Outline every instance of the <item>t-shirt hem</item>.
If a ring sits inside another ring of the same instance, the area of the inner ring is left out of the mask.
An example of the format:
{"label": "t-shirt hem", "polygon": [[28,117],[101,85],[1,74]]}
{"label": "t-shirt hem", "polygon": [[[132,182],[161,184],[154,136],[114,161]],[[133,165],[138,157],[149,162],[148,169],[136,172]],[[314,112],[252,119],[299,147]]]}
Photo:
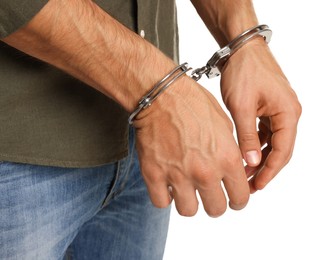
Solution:
{"label": "t-shirt hem", "polygon": [[19,163],[35,165],[44,166],[48,166],[68,168],[86,168],[95,167],[115,162],[124,158],[128,155],[128,149],[113,156],[109,156],[108,158],[101,158],[90,160],[84,160],[80,161],[74,160],[67,160],[48,158],[37,158],[25,156],[15,156],[3,154],[0,154],[0,161],[6,162]]}

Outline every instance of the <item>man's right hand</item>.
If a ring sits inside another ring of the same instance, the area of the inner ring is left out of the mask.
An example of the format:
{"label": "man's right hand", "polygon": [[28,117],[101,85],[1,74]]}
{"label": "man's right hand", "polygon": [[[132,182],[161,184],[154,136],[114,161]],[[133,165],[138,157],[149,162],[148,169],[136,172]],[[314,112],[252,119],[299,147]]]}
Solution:
{"label": "man's right hand", "polygon": [[250,193],[247,179],[242,160],[241,154],[232,134],[233,128],[230,120],[212,95],[193,80],[187,77],[182,77],[171,86],[146,110],[142,111],[134,122],[136,129],[137,145],[142,172],[153,204],[158,207],[167,207],[173,198],[180,215],[191,216],[197,212],[198,204],[196,190],[198,190],[206,212],[212,217],[216,217],[224,213],[227,206],[226,195],[222,185],[222,181],[230,201],[229,205],[233,209],[241,209],[246,206]]}

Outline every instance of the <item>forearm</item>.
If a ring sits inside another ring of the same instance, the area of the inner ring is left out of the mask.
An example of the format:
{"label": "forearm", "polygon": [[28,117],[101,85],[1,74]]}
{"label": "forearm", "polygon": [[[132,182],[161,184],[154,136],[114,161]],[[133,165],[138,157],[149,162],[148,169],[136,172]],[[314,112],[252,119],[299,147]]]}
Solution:
{"label": "forearm", "polygon": [[207,0],[203,1],[197,0],[190,0],[194,6],[209,30],[221,47],[225,45],[242,32],[254,26],[258,23],[256,15],[254,10],[253,5],[251,0]]}
{"label": "forearm", "polygon": [[51,0],[25,27],[3,39],[6,43],[30,55],[56,66],[114,99],[129,111],[133,110],[140,98],[174,66],[173,62],[146,41],[120,24],[97,6],[92,0]]}

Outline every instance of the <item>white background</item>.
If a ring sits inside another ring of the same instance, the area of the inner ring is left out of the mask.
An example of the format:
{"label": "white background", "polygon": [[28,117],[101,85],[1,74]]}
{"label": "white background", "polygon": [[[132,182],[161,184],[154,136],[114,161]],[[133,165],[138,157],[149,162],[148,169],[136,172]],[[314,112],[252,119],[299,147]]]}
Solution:
{"label": "white background", "polygon": [[[322,94],[323,58],[323,39],[322,35],[323,17],[323,10],[319,0],[255,0],[254,3],[259,22],[268,24],[273,31],[273,35],[270,47],[296,92],[303,107],[303,113],[299,124],[297,141],[293,156],[290,162],[270,184],[263,190],[253,195],[247,207],[241,211],[234,211],[230,209],[220,218],[213,219],[208,217],[201,206],[197,215],[191,219],[179,216],[174,207],[172,214],[169,233],[164,260],[171,260],[235,260],[269,260],[292,259],[323,260],[323,173],[322,168],[323,160],[321,148],[323,144],[322,136],[323,128],[322,118],[323,106]],[[218,47],[188,0],[177,0],[179,19],[181,62],[188,62],[194,68],[204,65]],[[219,79],[209,80],[205,78],[199,82],[207,88],[221,101],[219,90]]]}

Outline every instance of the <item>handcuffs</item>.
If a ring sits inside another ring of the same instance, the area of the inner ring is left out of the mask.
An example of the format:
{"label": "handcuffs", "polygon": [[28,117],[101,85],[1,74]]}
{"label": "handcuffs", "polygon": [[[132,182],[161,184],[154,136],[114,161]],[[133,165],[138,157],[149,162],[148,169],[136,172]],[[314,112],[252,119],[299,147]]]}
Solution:
{"label": "handcuffs", "polygon": [[[191,74],[191,78],[197,81],[205,74],[209,78],[220,76],[222,68],[231,56],[245,44],[252,39],[258,36],[262,36],[268,44],[271,40],[272,32],[267,25],[258,25],[247,30],[240,34],[224,47],[214,53],[214,54],[207,63],[206,65],[200,68],[193,70]],[[139,105],[132,114],[131,113],[128,119],[128,124],[132,125],[135,118],[142,110],[150,106],[154,100],[174,82],[179,78],[187,72],[193,68],[188,67],[187,63],[184,63],[174,68],[171,72],[170,72],[161,80],[139,101]]]}
{"label": "handcuffs", "polygon": [[231,42],[224,47],[214,53],[214,54],[204,67],[198,68],[193,71],[191,77],[197,81],[201,78],[204,73],[208,78],[212,78],[220,75],[222,69],[224,65],[231,56],[246,43],[252,39],[257,36],[262,36],[267,43],[271,41],[272,32],[267,25],[260,25],[251,28],[245,31],[232,40]]}

